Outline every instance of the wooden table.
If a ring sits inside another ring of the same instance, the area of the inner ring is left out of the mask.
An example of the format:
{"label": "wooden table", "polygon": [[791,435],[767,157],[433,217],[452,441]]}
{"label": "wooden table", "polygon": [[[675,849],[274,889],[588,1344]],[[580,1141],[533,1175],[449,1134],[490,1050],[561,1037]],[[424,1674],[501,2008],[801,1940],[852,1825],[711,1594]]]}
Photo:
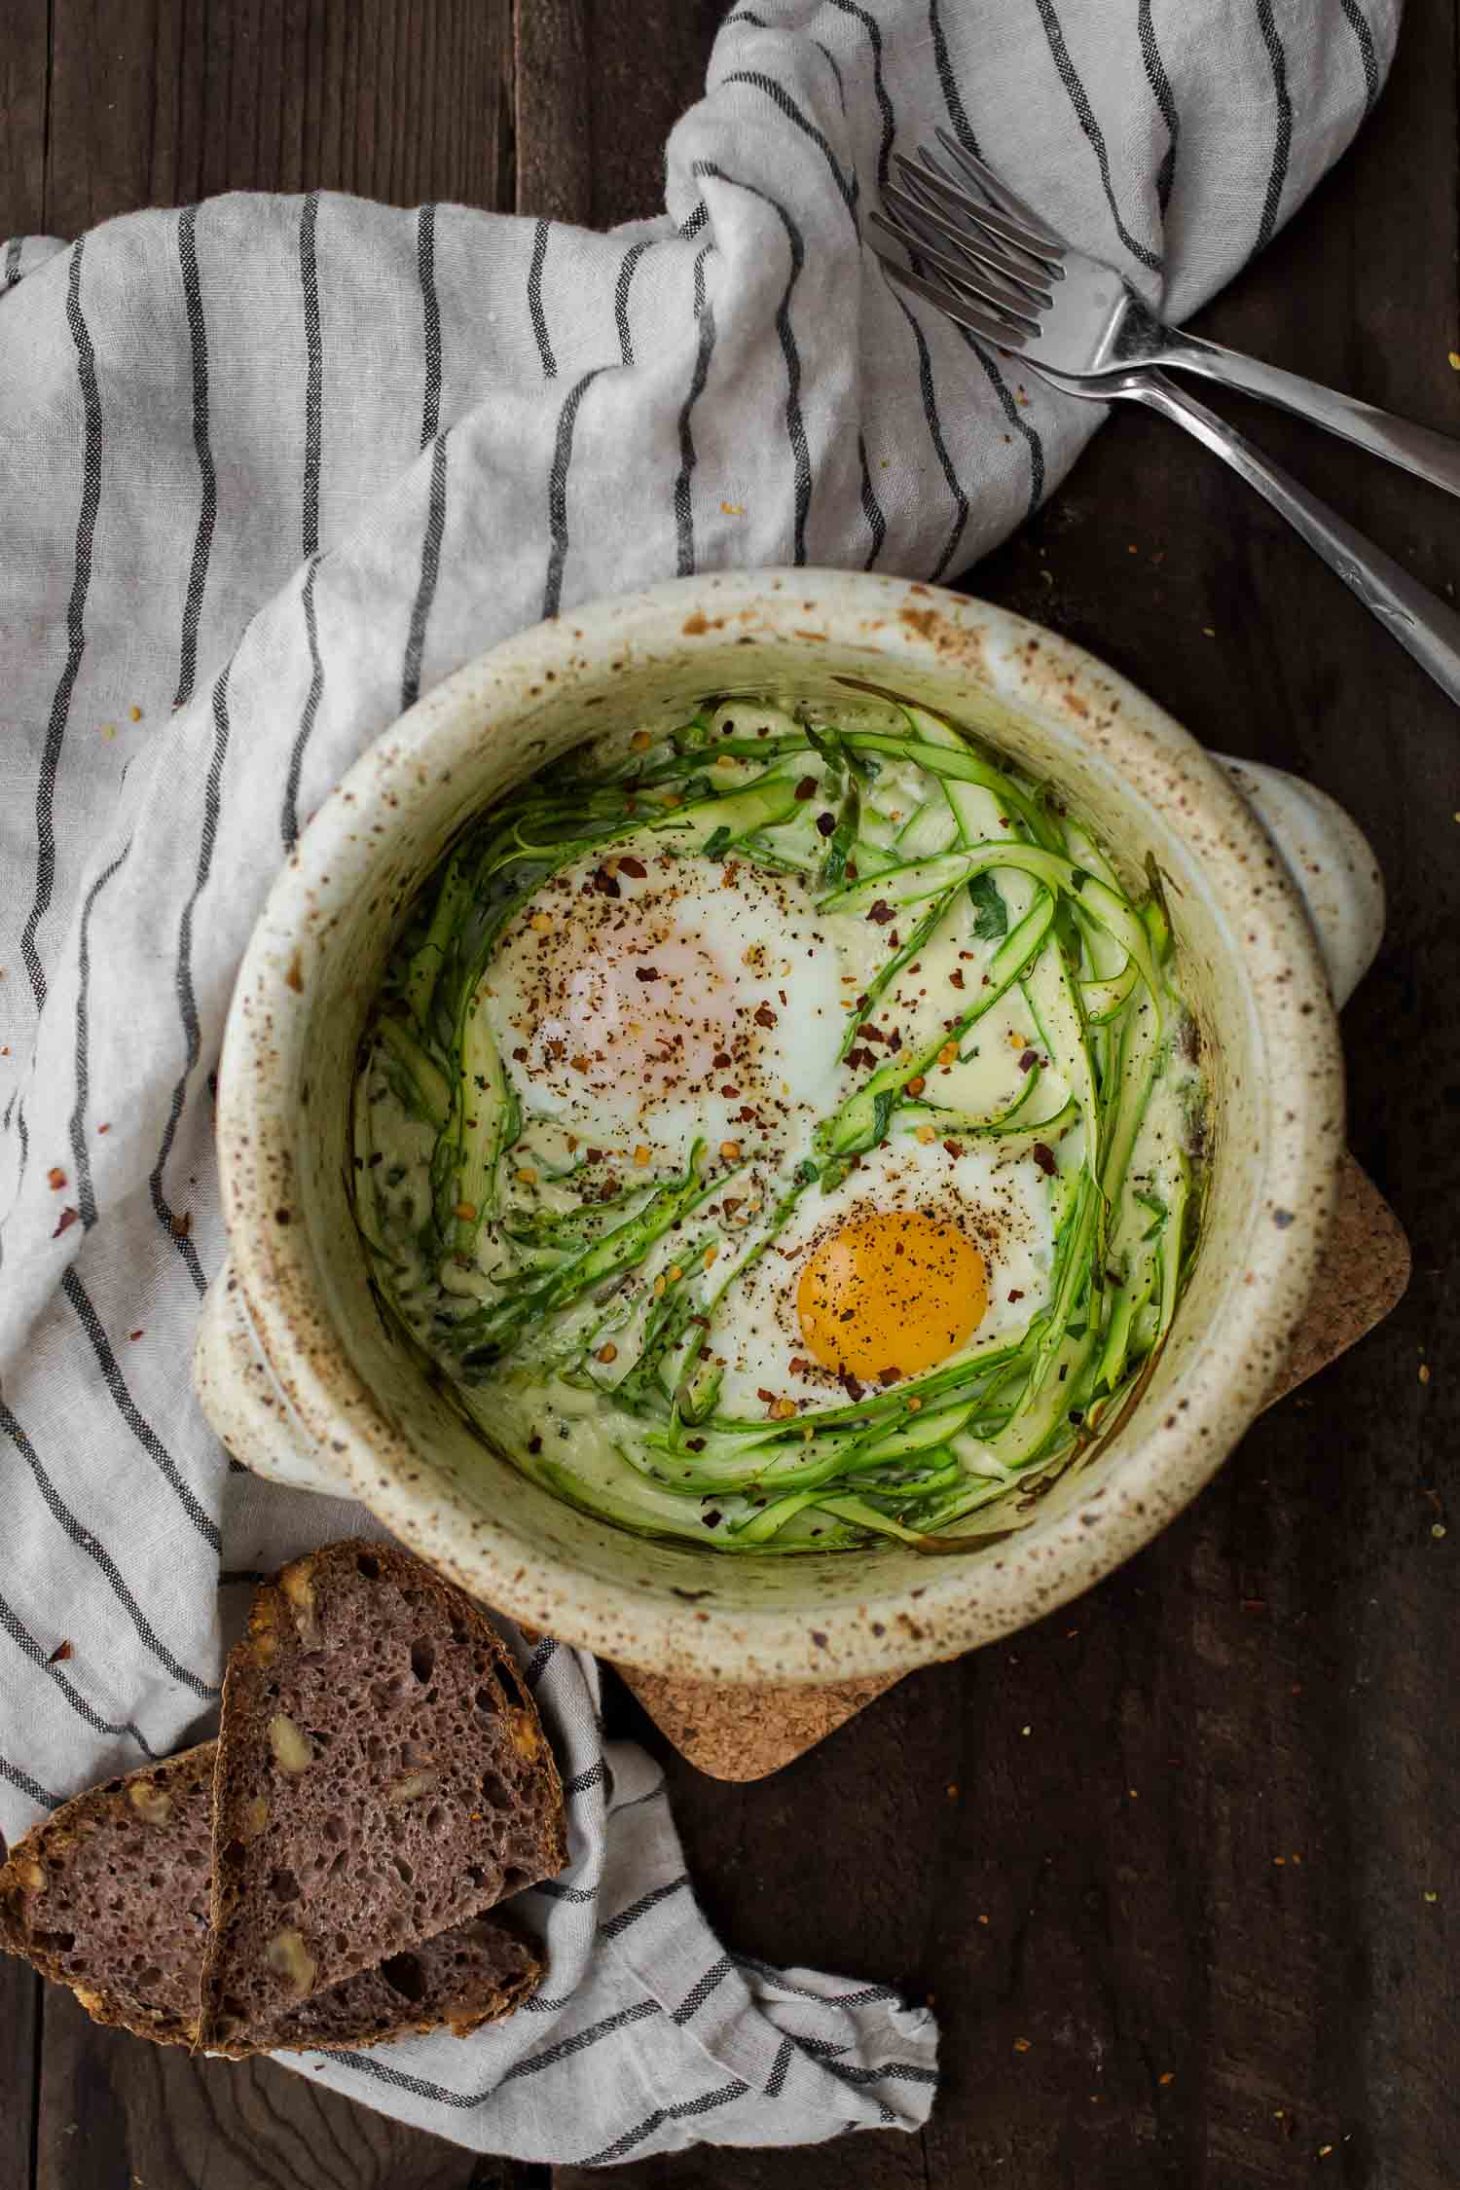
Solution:
{"label": "wooden table", "polygon": [[[727,1789],[667,1760],[691,1864],[714,1922],[743,1950],[897,1981],[935,2001],[946,2031],[946,2086],[928,2132],[762,2156],[701,2151],[620,2171],[627,2187],[737,2184],[739,2190],[1230,2189],[1318,2181],[1377,2190],[1450,2190],[1460,2173],[1460,1923],[1456,1444],[1460,1357],[1445,1316],[1460,1307],[1460,725],[1434,689],[1264,507],[1159,420],[1120,416],[1037,520],[974,576],[978,591],[1061,627],[1117,664],[1214,746],[1299,769],[1342,799],[1370,831],[1392,892],[1389,943],[1347,1016],[1355,1149],[1394,1201],[1416,1246],[1412,1292],[1389,1326],[1261,1423],[1192,1512],[1079,1605],[1006,1644],[909,1680],[823,1749],[768,1784]],[[607,222],[655,207],[662,135],[696,90],[718,11],[712,0],[517,0],[422,0],[6,0],[0,37],[0,230],[70,234],[111,213],[240,186],[347,188],[407,204],[436,196]],[[0,1964],[0,2190],[401,2190],[576,2188],[585,2175],[470,2158],[269,2067],[198,2063],[91,2026],[69,1999]],[[1202,330],[1457,432],[1457,26],[1448,0],[1411,0],[1395,76],[1359,146],[1255,268],[1203,318]],[[1454,594],[1454,503],[1273,414],[1249,417],[1259,439],[1437,589]],[[621,1694],[613,1718],[659,1744]]]}

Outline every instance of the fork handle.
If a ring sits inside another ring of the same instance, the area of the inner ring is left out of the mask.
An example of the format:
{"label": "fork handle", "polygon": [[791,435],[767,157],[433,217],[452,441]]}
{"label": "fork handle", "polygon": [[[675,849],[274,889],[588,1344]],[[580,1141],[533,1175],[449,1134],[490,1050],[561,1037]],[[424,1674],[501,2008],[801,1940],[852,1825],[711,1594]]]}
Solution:
{"label": "fork handle", "polygon": [[1121,391],[1180,424],[1228,464],[1294,527],[1456,704],[1460,704],[1460,615],[1202,404],[1184,393],[1161,372],[1131,374]]}
{"label": "fork handle", "polygon": [[1453,494],[1460,495],[1460,440],[1408,421],[1291,372],[1192,336],[1172,335],[1163,345],[1155,363],[1192,372],[1265,400],[1305,418]]}

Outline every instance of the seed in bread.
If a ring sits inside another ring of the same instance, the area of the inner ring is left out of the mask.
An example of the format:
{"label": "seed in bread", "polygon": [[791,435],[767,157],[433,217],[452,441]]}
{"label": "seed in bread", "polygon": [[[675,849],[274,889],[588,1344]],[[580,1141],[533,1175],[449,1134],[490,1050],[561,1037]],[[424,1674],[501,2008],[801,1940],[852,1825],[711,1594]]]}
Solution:
{"label": "seed in bread", "polygon": [[426,1566],[392,1545],[351,1540],[294,1563],[258,1592],[246,1634],[230,1657],[225,1680],[216,1779],[212,1927],[203,1979],[199,2040],[205,2048],[256,2041],[293,2011],[302,1997],[388,1963],[564,1867],[566,1851],[561,1784],[535,1708],[510,1656],[480,1607]]}

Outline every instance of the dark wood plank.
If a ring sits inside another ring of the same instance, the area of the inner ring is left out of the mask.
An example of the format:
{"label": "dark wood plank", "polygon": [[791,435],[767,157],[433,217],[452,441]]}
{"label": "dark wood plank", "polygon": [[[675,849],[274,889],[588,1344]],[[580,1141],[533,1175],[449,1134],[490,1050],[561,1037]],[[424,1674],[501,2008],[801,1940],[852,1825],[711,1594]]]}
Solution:
{"label": "dark wood plank", "polygon": [[602,227],[663,211],[663,145],[676,119],[702,91],[704,67],[724,0],[634,0],[631,10],[620,0],[520,0],[517,29],[517,204],[520,211]]}
{"label": "dark wood plank", "polygon": [[0,1958],[0,2190],[31,2190],[34,2105],[41,2042],[40,1985],[27,1966],[9,1958]]}
{"label": "dark wood plank", "polygon": [[9,235],[43,230],[45,115],[47,75],[47,11],[43,0],[11,0],[0,41],[0,227]]}
{"label": "dark wood plank", "polygon": [[172,0],[10,0],[0,64],[0,226],[46,227],[63,236],[140,205],[179,203],[229,189],[342,189],[404,205],[441,197],[494,208],[512,203],[511,0],[241,0],[204,10]]}
{"label": "dark wood plank", "polygon": [[305,2077],[270,2063],[194,2062],[178,2049],[158,2047],[93,2024],[64,1990],[46,1992],[44,2064],[38,2117],[36,2190],[232,2190],[457,2190],[535,2190],[547,2172],[476,2156],[325,2091]]}

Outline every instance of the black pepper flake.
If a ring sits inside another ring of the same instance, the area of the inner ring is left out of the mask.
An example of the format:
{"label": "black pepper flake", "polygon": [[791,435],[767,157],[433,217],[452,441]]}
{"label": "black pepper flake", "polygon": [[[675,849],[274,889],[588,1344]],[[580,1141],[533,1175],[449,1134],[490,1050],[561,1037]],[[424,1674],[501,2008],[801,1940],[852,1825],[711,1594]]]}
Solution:
{"label": "black pepper flake", "polygon": [[836,822],[835,815],[828,811],[824,811],[817,816],[816,825],[819,834],[824,838],[830,837],[835,832]]}
{"label": "black pepper flake", "polygon": [[651,983],[659,980],[660,976],[658,970],[651,966],[640,966],[635,968],[636,979],[642,983]]}
{"label": "black pepper flake", "polygon": [[527,1449],[530,1455],[536,1456],[542,1452],[543,1442],[541,1435],[536,1433],[528,1439]]}
{"label": "black pepper flake", "polygon": [[1038,1061],[1038,1054],[1033,1048],[1025,1050],[1020,1056],[1018,1061],[1020,1072],[1028,1073]]}
{"label": "black pepper flake", "polygon": [[1052,1152],[1047,1145],[1041,1142],[1037,1142],[1032,1145],[1031,1154],[1044,1176],[1051,1177],[1055,1175],[1057,1168],[1056,1161]]}
{"label": "black pepper flake", "polygon": [[878,898],[869,909],[867,915],[868,920],[879,925],[885,925],[895,917],[894,908],[884,900]]}

